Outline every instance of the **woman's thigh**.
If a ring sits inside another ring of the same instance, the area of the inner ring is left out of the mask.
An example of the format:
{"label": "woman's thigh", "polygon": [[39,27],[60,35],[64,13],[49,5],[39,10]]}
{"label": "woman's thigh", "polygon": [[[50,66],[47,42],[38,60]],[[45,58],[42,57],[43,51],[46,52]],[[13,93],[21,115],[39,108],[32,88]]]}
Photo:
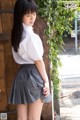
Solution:
{"label": "woman's thigh", "polygon": [[29,120],[40,120],[42,108],[43,107],[43,103],[42,103],[41,99],[39,99],[33,103],[29,104],[28,107],[29,107],[28,110],[28,114]]}
{"label": "woman's thigh", "polygon": [[28,107],[28,106],[24,104],[21,104],[17,105],[17,120],[27,120],[28,118],[27,119],[27,115],[28,109],[27,111]]}

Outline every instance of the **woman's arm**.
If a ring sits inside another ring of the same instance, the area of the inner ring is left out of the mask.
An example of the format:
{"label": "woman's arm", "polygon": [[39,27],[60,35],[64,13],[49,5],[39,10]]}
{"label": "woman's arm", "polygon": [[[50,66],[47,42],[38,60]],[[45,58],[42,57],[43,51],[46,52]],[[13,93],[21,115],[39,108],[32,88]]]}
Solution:
{"label": "woman's arm", "polygon": [[41,76],[44,81],[44,82],[48,82],[48,77],[46,72],[45,65],[43,60],[38,60],[36,61],[35,62],[36,66]]}
{"label": "woman's arm", "polygon": [[44,81],[44,88],[43,91],[44,89],[43,93],[45,94],[46,97],[48,95],[50,91],[49,90],[49,82],[48,77],[46,72],[45,65],[43,60],[38,60],[34,62],[36,63],[35,64],[41,76]]}

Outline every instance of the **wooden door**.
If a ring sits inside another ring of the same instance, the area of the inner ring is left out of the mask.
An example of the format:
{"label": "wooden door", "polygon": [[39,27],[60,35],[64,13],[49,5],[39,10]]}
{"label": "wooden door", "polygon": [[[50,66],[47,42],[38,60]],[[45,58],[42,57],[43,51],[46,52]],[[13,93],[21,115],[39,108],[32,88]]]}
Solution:
{"label": "wooden door", "polygon": [[12,120],[16,119],[16,114],[14,114],[15,112],[13,111],[16,111],[16,106],[13,106],[8,104],[8,100],[10,92],[10,90],[13,78],[14,78],[14,75],[17,69],[17,66],[14,61],[12,57],[11,48],[11,41],[10,43],[11,35],[11,31],[13,19],[13,8],[15,1],[16,0],[0,0],[0,113],[3,112],[9,113],[8,114],[8,120]]}

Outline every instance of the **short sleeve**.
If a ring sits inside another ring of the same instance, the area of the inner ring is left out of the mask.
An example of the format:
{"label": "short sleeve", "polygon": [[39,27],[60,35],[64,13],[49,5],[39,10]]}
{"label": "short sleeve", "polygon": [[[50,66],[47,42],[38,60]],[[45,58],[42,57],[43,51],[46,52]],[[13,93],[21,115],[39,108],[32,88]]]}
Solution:
{"label": "short sleeve", "polygon": [[31,35],[27,37],[25,37],[24,41],[23,39],[19,46],[18,53],[21,57],[29,62],[30,61],[34,61],[38,60],[43,59],[43,51],[44,53],[42,42],[39,36],[35,34],[33,35]]}
{"label": "short sleeve", "polygon": [[32,35],[30,41],[28,41],[28,54],[31,60],[32,59],[34,61],[39,60],[44,58],[42,58],[43,56],[43,47],[42,42],[39,36],[37,35],[33,36]]}

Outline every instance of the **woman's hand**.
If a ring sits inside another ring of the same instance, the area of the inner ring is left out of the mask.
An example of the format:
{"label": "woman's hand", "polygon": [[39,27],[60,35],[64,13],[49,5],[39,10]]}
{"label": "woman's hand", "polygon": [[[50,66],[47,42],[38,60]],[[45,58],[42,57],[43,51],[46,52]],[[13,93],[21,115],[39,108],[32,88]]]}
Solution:
{"label": "woman's hand", "polygon": [[49,84],[48,77],[46,71],[45,65],[43,60],[39,60],[35,61],[36,66],[44,82],[44,84],[43,93],[45,97],[49,95],[50,93]]}
{"label": "woman's hand", "polygon": [[43,93],[45,96],[45,97],[49,95],[50,94],[49,83],[50,82],[45,82],[44,84]]}

